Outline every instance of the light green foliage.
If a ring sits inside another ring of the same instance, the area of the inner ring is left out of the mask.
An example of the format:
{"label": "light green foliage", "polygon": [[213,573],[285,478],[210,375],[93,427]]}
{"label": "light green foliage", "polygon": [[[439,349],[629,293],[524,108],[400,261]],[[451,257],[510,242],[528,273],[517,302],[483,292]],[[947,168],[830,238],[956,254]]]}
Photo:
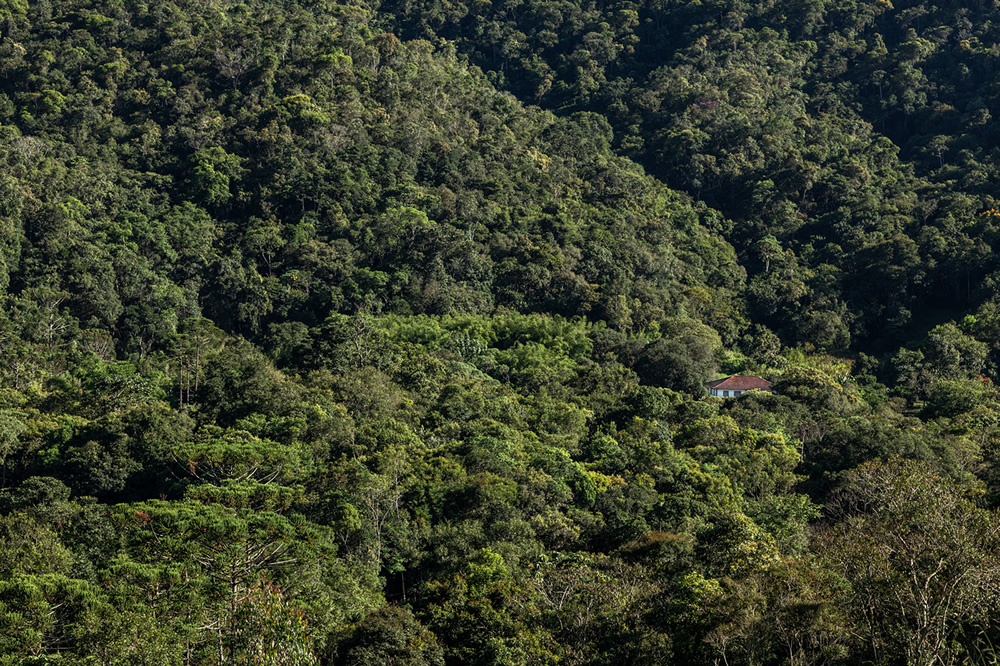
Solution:
{"label": "light green foliage", "polygon": [[16,574],[0,583],[0,659],[11,664],[34,657],[51,657],[67,651],[72,658],[87,657],[101,639],[101,625],[108,622],[110,610],[106,602],[91,583],[51,573],[39,575]]}
{"label": "light green foliage", "polygon": [[238,482],[250,481],[292,483],[303,474],[301,453],[293,447],[258,438],[245,431],[214,428],[203,432],[197,441],[183,445],[173,452],[177,465],[199,482],[219,486],[225,481]]}
{"label": "light green foliage", "polygon": [[711,419],[698,420],[683,428],[678,434],[676,442],[696,459],[713,464],[729,476],[736,488],[750,499],[758,499],[766,496],[790,492],[799,478],[793,473],[801,457],[782,435],[740,428],[732,418],[723,416]]}
{"label": "light green foliage", "polygon": [[200,151],[192,157],[191,182],[192,187],[202,201],[211,205],[227,203],[233,194],[232,187],[242,171],[239,156],[228,154],[222,147],[212,147]]}
{"label": "light green foliage", "polygon": [[933,374],[950,379],[980,374],[985,366],[988,346],[966,335],[953,324],[948,323],[938,326],[928,333],[925,349],[925,360],[933,369]]}
{"label": "light green foliage", "polygon": [[681,429],[675,441],[679,446],[696,460],[717,469],[728,477],[735,491],[743,496],[742,508],[744,512],[776,539],[781,551],[787,553],[801,553],[806,543],[805,532],[807,523],[819,515],[819,508],[805,496],[794,492],[797,484],[804,478],[795,473],[802,455],[782,434],[761,432],[748,428],[741,428],[729,415],[710,419],[697,420]]}

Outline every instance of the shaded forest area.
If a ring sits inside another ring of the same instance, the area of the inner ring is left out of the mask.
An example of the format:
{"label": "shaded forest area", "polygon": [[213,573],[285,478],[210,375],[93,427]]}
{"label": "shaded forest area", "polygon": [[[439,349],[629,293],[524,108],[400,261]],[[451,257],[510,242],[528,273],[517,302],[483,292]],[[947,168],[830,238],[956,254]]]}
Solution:
{"label": "shaded forest area", "polygon": [[399,0],[382,7],[407,36],[443,35],[518,98],[561,112],[596,111],[603,114],[615,131],[615,146],[664,181],[723,212],[735,224],[723,230],[752,276],[745,298],[754,321],[765,323],[791,341],[808,342],[833,350],[858,348],[888,353],[932,326],[983,307],[992,312],[998,269],[991,249],[996,244],[997,132],[990,121],[997,106],[997,6],[992,2],[743,1],[570,3],[561,1],[449,3]]}
{"label": "shaded forest area", "polygon": [[[0,664],[411,664],[992,664],[1000,638],[1000,397],[991,379],[1000,365],[997,239],[996,27],[994,3],[786,2],[408,2],[349,5],[323,0],[176,1],[0,0]],[[776,392],[708,399],[704,382],[734,372],[771,378]]]}

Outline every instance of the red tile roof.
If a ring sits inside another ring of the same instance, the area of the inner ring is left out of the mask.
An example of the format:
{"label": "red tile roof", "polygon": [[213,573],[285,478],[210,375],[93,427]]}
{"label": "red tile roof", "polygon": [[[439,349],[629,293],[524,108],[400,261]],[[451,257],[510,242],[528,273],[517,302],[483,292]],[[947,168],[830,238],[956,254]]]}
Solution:
{"label": "red tile roof", "polygon": [[769,390],[773,383],[757,376],[750,376],[736,375],[713,381],[708,383],[709,388],[732,390],[749,390],[756,389]]}

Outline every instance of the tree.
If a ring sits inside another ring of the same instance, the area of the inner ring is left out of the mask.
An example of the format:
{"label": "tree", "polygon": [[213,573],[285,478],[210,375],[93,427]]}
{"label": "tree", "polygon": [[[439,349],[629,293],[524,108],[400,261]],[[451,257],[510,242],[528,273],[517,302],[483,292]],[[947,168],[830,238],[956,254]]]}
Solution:
{"label": "tree", "polygon": [[27,429],[22,416],[11,410],[0,410],[0,489],[5,488],[7,479],[7,461],[17,448],[19,435]]}
{"label": "tree", "polygon": [[[267,413],[277,411],[280,405],[288,403],[293,398],[292,387],[256,347],[242,341],[212,352],[204,362],[199,399],[202,409],[217,416],[219,423],[228,425],[241,418],[257,412]],[[211,342],[211,336],[206,342]]]}
{"label": "tree", "polygon": [[535,591],[516,579],[500,555],[489,549],[482,549],[463,571],[445,580],[429,582],[427,592],[430,603],[424,614],[429,628],[444,639],[446,659],[450,662],[475,666],[545,664],[558,663],[558,649],[550,635],[539,627],[532,617],[539,611],[533,600]]}
{"label": "tree", "polygon": [[251,663],[266,666],[314,666],[320,663],[313,651],[308,624],[304,612],[291,604],[279,586],[263,578],[259,582],[250,587],[239,601],[237,608],[229,622],[228,634],[225,638],[227,657],[238,664]]}
{"label": "tree", "polygon": [[645,382],[677,390],[682,390],[697,396],[703,395],[707,392],[706,383],[717,370],[716,350],[722,346],[717,332],[705,325],[692,320],[681,319],[668,321],[664,327],[664,337],[648,345],[643,351],[635,368]]}
{"label": "tree", "polygon": [[782,559],[769,562],[760,570],[734,578],[707,578],[699,573],[689,573],[674,584],[671,594],[663,603],[666,619],[671,623],[677,652],[687,658],[677,663],[692,664],[743,664],[786,663],[794,665],[844,663],[851,640],[843,613],[835,604],[838,580],[829,572],[808,561]]}
{"label": "tree", "polygon": [[306,570],[317,557],[332,556],[332,546],[324,536],[299,516],[283,516],[273,511],[230,507],[219,504],[187,500],[180,502],[155,501],[115,507],[115,517],[125,536],[130,560],[116,563],[120,574],[108,582],[112,589],[142,581],[164,620],[184,627],[192,646],[208,660],[228,661],[232,652],[250,653],[257,656],[276,640],[283,640],[278,653],[286,648],[300,660],[280,663],[311,663],[305,655],[304,628],[297,615],[284,601],[285,594],[260,577],[295,582],[294,572]]}
{"label": "tree", "polygon": [[983,370],[987,359],[988,349],[987,345],[973,338],[960,330],[958,326],[951,322],[934,327],[928,334],[924,349],[924,355],[930,371],[940,377],[950,379],[958,379],[980,374]]}
{"label": "tree", "polygon": [[56,658],[60,655],[82,658],[92,653],[103,625],[110,618],[110,608],[98,589],[86,581],[70,578],[61,574],[50,573],[37,575],[16,574],[0,583],[0,658],[22,662],[32,659]]}
{"label": "tree", "polygon": [[234,187],[237,183],[244,170],[241,166],[242,161],[240,157],[229,153],[223,148],[216,146],[199,151],[190,158],[191,168],[191,178],[190,183],[197,198],[208,205],[219,205],[224,204],[230,200],[234,193]]}
{"label": "tree", "polygon": [[849,617],[855,618],[855,630],[865,640],[869,658],[878,663],[894,663],[898,654],[911,666],[927,666],[979,659],[977,633],[991,629],[1000,596],[1000,524],[995,513],[976,507],[967,488],[937,474],[928,464],[895,458],[884,462],[866,463],[849,474],[847,487],[831,502],[830,513],[837,522],[821,542],[825,557],[851,584],[844,599]]}
{"label": "tree", "polygon": [[444,666],[443,651],[435,635],[419,622],[409,610],[392,605],[387,605],[366,617],[342,647],[343,657],[339,663],[345,666],[367,666],[371,664],[382,664],[386,666]]}

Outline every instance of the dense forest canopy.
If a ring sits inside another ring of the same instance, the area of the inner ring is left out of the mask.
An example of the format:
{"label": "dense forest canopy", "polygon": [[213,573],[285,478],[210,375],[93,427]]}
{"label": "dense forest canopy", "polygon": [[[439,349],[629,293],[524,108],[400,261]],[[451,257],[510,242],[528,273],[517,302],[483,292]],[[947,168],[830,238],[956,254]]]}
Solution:
{"label": "dense forest canopy", "polygon": [[996,109],[996,6],[993,2],[769,1],[567,3],[563,2],[443,3],[404,0],[381,7],[406,36],[443,35],[520,98],[563,113],[600,110],[614,129],[616,147],[672,186],[712,205],[737,223],[725,233],[751,274],[747,303],[754,318],[792,339],[842,351],[854,340],[883,352],[910,340],[914,332],[992,302],[997,267],[994,260],[997,132],[992,129],[990,109]]}
{"label": "dense forest canopy", "polygon": [[[734,0],[393,2],[1,0],[0,17],[0,664],[648,664],[935,664],[995,662],[1000,636],[1000,397],[991,378],[1000,366],[998,160],[995,3]],[[709,399],[705,382],[734,373],[771,379],[775,391]]]}

